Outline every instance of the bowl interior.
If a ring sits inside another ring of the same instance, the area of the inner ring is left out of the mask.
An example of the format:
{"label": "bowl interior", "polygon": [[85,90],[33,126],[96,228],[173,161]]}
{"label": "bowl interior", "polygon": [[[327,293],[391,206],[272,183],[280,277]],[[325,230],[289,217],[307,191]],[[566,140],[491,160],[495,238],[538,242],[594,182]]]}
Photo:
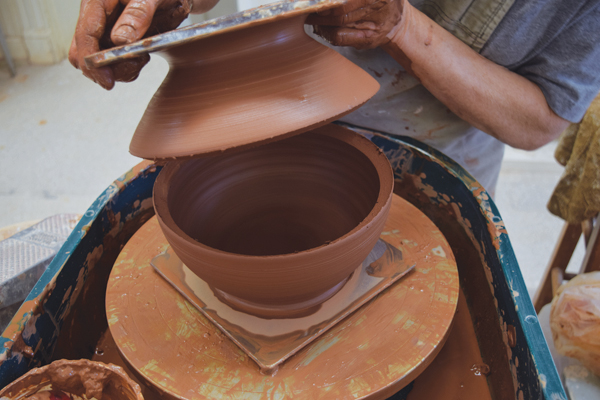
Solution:
{"label": "bowl interior", "polygon": [[178,171],[172,177],[168,197],[169,211],[176,225],[190,237],[206,246],[229,253],[258,256],[289,254],[319,247],[341,238],[357,227],[372,211],[377,201],[380,189],[378,173],[371,160],[355,147],[334,137],[310,132],[284,140],[230,154],[194,159],[182,163]]}

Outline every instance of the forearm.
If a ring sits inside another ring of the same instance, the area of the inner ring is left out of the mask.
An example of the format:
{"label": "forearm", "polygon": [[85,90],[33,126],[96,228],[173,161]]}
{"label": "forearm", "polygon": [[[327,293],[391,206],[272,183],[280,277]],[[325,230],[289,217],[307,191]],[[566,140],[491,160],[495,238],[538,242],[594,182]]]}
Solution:
{"label": "forearm", "polygon": [[395,30],[390,33],[391,42],[382,47],[408,71],[418,78],[427,89],[453,112],[466,121],[485,132],[514,147],[530,150],[540,147],[559,136],[569,123],[557,115],[550,109],[542,92],[538,86],[525,78],[498,65],[478,54],[415,8],[405,3],[402,21]]}

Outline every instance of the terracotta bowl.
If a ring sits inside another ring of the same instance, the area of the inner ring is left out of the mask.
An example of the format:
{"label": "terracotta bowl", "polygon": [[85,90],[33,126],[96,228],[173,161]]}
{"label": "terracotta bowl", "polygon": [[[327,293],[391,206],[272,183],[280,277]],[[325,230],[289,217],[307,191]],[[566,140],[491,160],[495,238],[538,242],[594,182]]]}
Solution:
{"label": "terracotta bowl", "polygon": [[238,310],[265,317],[278,318],[305,314],[337,291],[373,248],[381,233],[389,211],[393,187],[393,173],[387,157],[371,142],[355,132],[333,125],[328,125],[297,136],[235,153],[167,163],[157,179],[154,188],[154,206],[163,234],[183,263],[211,286],[217,296]]}
{"label": "terracotta bowl", "polygon": [[247,24],[245,28],[221,33],[165,49],[163,53],[169,62],[171,70],[151,100],[131,141],[130,151],[133,155],[150,159],[161,159],[222,152],[227,149],[269,142],[276,137],[292,136],[337,119],[362,105],[378,91],[380,85],[369,74],[333,50],[310,38],[304,31],[305,14],[287,18],[278,18],[256,21],[261,24]]}
{"label": "terracotta bowl", "polygon": [[128,376],[120,366],[83,359],[79,360],[58,360],[48,365],[33,369],[4,388],[0,392],[0,398],[19,399],[35,395],[38,399],[51,398],[48,394],[44,397],[43,393],[52,390],[57,390],[81,397],[86,396],[88,398],[120,400],[144,400],[139,385]]}

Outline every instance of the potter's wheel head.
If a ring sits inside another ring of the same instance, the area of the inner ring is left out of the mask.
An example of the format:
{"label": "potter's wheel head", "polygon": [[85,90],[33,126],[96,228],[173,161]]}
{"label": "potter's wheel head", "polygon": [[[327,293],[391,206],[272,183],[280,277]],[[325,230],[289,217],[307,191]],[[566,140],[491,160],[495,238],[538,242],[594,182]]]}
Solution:
{"label": "potter's wheel head", "polygon": [[[130,151],[133,155],[149,159],[173,158],[220,152],[230,149],[250,146],[298,134],[333,121],[359,107],[377,92],[379,85],[370,75],[331,49],[310,38],[304,31],[304,22],[308,14],[344,4],[339,0],[311,0],[307,1],[276,3],[204,23],[192,29],[186,28],[156,36],[129,46],[129,49],[116,49],[96,55],[93,65],[104,65],[108,62],[130,57],[140,49],[163,50],[170,64],[170,71],[165,80],[148,105],[131,142]],[[107,59],[98,58],[101,54]]]}

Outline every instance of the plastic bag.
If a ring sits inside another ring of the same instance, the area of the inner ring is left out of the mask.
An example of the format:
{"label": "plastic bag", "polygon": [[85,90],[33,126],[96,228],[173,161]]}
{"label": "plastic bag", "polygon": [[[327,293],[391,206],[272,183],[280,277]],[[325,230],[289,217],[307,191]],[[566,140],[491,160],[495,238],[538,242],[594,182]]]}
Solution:
{"label": "plastic bag", "polygon": [[552,302],[550,321],[555,347],[560,354],[578,359],[586,367],[600,377],[600,271],[579,275],[560,287]]}

